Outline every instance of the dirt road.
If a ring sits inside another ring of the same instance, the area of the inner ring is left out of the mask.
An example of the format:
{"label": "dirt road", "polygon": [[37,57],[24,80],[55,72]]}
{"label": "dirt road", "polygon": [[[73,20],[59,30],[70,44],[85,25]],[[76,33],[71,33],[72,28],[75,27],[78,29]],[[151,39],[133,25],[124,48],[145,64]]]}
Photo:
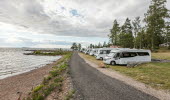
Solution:
{"label": "dirt road", "polygon": [[74,52],[70,62],[70,72],[73,82],[73,84],[77,92],[76,92],[75,96],[75,100],[158,100],[158,99],[154,97],[140,91],[136,89],[131,86],[127,85],[124,83],[118,80],[105,75],[98,71],[94,68],[89,65],[79,56],[77,52]]}

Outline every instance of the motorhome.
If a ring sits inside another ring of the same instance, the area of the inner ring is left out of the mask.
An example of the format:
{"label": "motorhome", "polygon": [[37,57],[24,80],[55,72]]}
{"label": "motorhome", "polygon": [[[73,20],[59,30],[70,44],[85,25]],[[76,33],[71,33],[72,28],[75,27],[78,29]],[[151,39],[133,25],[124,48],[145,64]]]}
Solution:
{"label": "motorhome", "polygon": [[141,50],[135,49],[127,49],[125,50],[112,50],[108,56],[103,59],[104,63],[114,65],[118,64],[121,65],[127,65],[129,63],[140,63],[147,62],[151,62],[151,51],[149,50],[143,50],[139,49]]}
{"label": "motorhome", "polygon": [[97,53],[98,49],[92,49],[89,55],[93,56]]}
{"label": "motorhome", "polygon": [[103,60],[104,57],[108,55],[111,51],[111,50],[118,49],[116,48],[102,48],[98,49],[98,50],[96,54],[95,53],[96,59],[101,60]]}
{"label": "motorhome", "polygon": [[92,49],[87,49],[85,52],[85,54],[90,54],[90,53]]}

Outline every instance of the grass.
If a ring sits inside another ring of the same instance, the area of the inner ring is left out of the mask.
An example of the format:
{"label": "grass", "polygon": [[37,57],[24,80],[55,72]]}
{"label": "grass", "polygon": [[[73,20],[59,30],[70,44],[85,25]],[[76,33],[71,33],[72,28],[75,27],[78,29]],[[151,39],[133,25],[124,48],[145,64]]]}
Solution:
{"label": "grass", "polygon": [[[134,68],[128,68],[124,66],[116,66],[106,65],[110,68],[123,74],[131,77],[134,78],[134,79],[151,86],[152,87],[158,89],[170,90],[170,62],[168,63],[148,63],[140,65]],[[87,59],[99,65],[103,61],[99,61],[95,59],[95,57],[87,55],[81,53],[82,56]]]}
{"label": "grass", "polygon": [[139,66],[134,68],[130,68],[119,66],[108,66],[112,69],[116,71],[118,71],[139,81],[151,86],[152,87],[158,89],[165,89],[170,90],[170,63],[147,63],[145,64],[139,65]]}
{"label": "grass", "polygon": [[157,52],[159,53],[152,53],[152,58],[157,59],[163,59],[170,60],[170,52],[163,52],[165,53],[161,52]]}
{"label": "grass", "polygon": [[163,47],[157,50],[157,51],[152,53],[152,58],[157,59],[163,59],[170,60],[170,49],[168,49],[164,47],[163,49]]}
{"label": "grass", "polygon": [[38,91],[44,87],[44,85],[40,85],[38,86],[32,90],[34,91],[32,92],[37,92]]}
{"label": "grass", "polygon": [[80,55],[84,57],[90,61],[91,61],[98,65],[103,64],[103,61],[99,60],[95,60],[97,59],[93,56],[90,56],[83,53],[79,53]]}
{"label": "grass", "polygon": [[56,66],[53,66],[53,70],[48,73],[50,74],[46,77],[44,77],[44,79],[42,83],[43,84],[41,84],[34,88],[30,94],[31,95],[27,98],[25,99],[24,97],[24,100],[43,100],[52,92],[56,89],[60,92],[62,90],[61,86],[62,88],[63,81],[65,77],[62,76],[65,71],[66,73],[66,70],[68,66],[68,64],[67,63],[70,58],[72,54],[71,52],[69,53],[68,53],[62,57],[63,58],[59,60]]}
{"label": "grass", "polygon": [[75,92],[75,90],[73,90],[69,91],[69,93],[65,96],[64,100],[68,100],[72,99]]}

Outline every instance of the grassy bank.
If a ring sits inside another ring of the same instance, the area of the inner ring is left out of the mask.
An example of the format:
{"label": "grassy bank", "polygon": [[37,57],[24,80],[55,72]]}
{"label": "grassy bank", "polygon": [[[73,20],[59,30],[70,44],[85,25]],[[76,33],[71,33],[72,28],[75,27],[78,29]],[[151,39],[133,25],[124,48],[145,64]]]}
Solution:
{"label": "grassy bank", "polygon": [[[107,65],[107,67],[108,67],[123,74],[131,77],[134,78],[134,79],[144,83],[151,86],[152,87],[157,89],[161,89],[170,90],[170,63],[147,63],[145,64],[139,65],[138,67],[132,68],[128,68],[124,66],[115,66]],[[82,56],[87,59],[99,65],[104,62],[95,59],[95,57],[87,55],[81,53]]]}
{"label": "grassy bank", "polygon": [[50,71],[48,76],[44,77],[44,79],[42,83],[36,87],[33,88],[28,97],[23,100],[43,100],[51,94],[54,90],[60,92],[62,91],[62,88],[63,82],[66,78],[65,74],[67,74],[68,62],[68,61],[70,58],[72,54],[71,52],[66,53],[68,54],[63,55],[63,56],[58,62],[55,66],[54,65],[51,71]]}

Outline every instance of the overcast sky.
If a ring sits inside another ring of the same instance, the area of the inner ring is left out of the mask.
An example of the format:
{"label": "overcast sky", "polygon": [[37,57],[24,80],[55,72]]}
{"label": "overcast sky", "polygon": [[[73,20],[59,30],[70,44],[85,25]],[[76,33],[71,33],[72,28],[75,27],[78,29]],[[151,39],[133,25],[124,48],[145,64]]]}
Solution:
{"label": "overcast sky", "polygon": [[[77,42],[82,43],[85,47],[91,43],[97,43],[101,42],[108,41],[108,37],[109,31],[112,27],[112,24],[115,18],[120,22],[118,23],[123,23],[126,18],[134,19],[135,17],[139,16],[143,17],[144,13],[146,13],[150,3],[150,0],[0,0],[0,47],[42,47],[47,48],[45,47],[52,48],[69,48],[73,42]],[[167,8],[170,9],[170,0],[167,0]]]}

